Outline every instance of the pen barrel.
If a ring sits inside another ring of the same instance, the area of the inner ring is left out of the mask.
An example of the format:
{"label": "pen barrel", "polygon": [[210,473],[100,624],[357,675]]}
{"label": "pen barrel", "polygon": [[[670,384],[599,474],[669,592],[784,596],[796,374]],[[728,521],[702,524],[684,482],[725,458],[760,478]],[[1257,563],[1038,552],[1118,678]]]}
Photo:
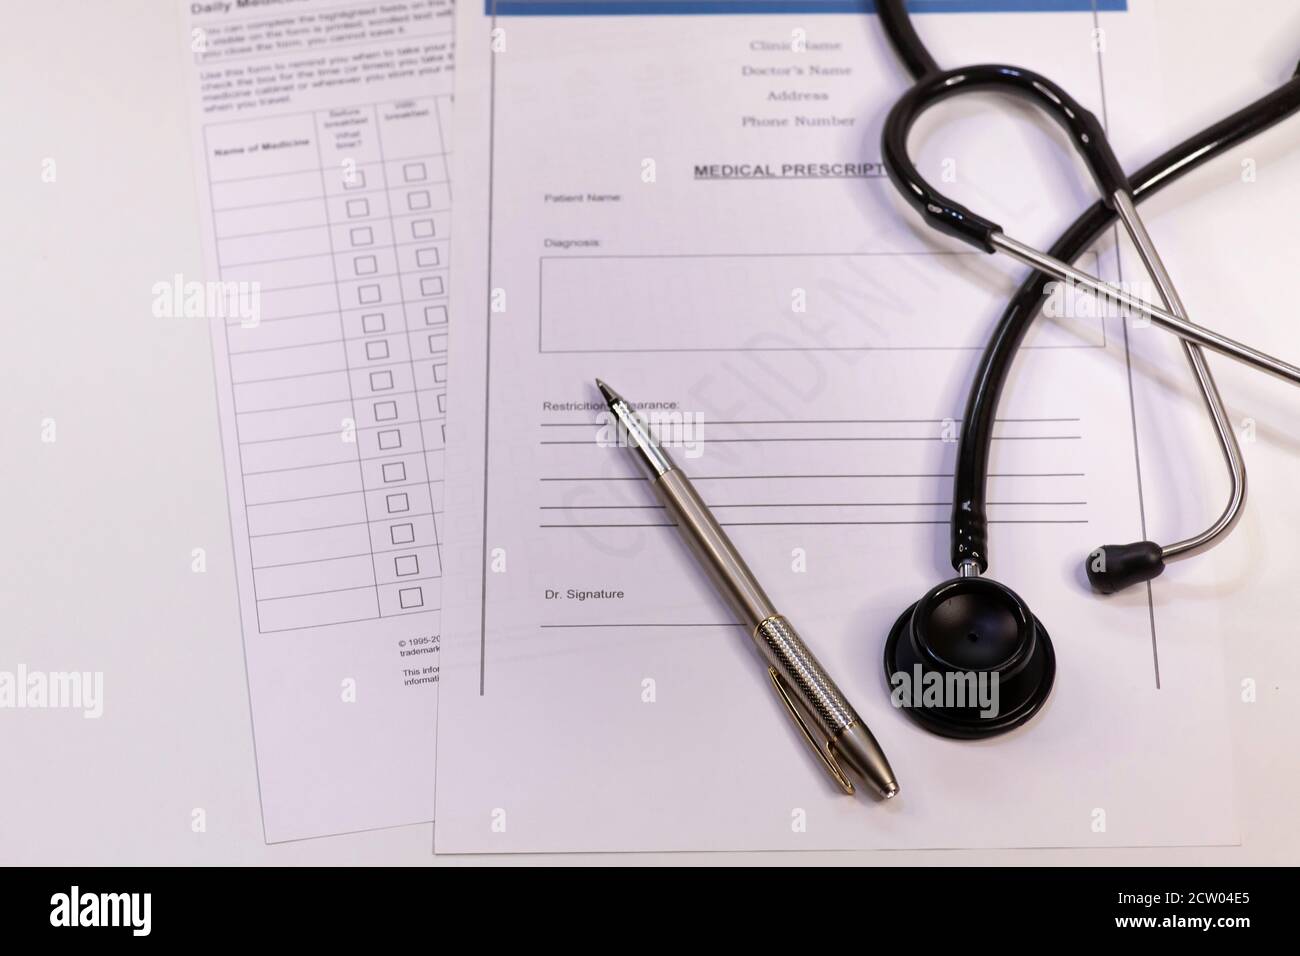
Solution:
{"label": "pen barrel", "polygon": [[[776,609],[688,479],[674,468],[654,479],[653,486],[695,555],[719,589],[734,606],[740,619],[750,627],[751,635],[772,676],[774,686],[806,740],[844,790],[854,792],[841,764],[872,786],[881,797],[890,798],[898,793],[898,786],[888,760],[861,718],[790,624]],[[823,740],[816,740],[801,713],[816,726]]]}
{"label": "pen barrel", "polygon": [[825,735],[830,738],[860,721],[859,717],[787,619],[779,614],[726,534],[686,477],[675,468],[654,481],[657,492],[697,558],[749,628],[753,639],[764,659],[792,689]]}
{"label": "pen barrel", "polygon": [[753,631],[754,640],[767,663],[796,691],[799,698],[828,739],[833,740],[843,731],[860,722],[858,715],[785,617],[781,615],[773,615],[760,622]]}
{"label": "pen barrel", "polygon": [[752,629],[776,614],[775,608],[725,533],[686,477],[675,468],[658,477],[652,484],[698,561],[702,564],[718,589],[727,598],[742,621]]}

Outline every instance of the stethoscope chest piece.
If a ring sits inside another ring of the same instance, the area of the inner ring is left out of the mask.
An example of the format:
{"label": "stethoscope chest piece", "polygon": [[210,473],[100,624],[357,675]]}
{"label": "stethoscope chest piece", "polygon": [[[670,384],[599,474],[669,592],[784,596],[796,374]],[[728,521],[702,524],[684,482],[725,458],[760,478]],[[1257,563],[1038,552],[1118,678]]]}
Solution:
{"label": "stethoscope chest piece", "polygon": [[902,708],[916,723],[941,736],[966,739],[988,738],[1015,728],[1034,716],[1049,696],[1055,677],[1055,655],[1049,635],[1021,598],[1005,586],[989,578],[958,577],[936,586],[900,616],[887,638],[884,654],[885,677]]}

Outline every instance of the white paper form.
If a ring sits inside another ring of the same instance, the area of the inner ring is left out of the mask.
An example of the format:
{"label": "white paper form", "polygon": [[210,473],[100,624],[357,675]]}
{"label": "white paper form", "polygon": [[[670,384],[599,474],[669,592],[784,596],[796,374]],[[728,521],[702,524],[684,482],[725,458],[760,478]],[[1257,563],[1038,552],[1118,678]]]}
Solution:
{"label": "white paper form", "polygon": [[382,3],[296,2],[276,4],[187,3],[195,143],[209,279],[226,284],[247,307],[213,319],[214,351],[265,836],[270,842],[431,820],[439,643],[450,191],[448,171],[453,59],[452,4],[446,0]]}
{"label": "white paper form", "polygon": [[[1219,648],[1210,617],[1197,622],[1136,592],[1103,602],[1086,590],[1081,560],[1102,542],[1140,540],[1142,513],[1123,322],[1089,315],[1041,323],[1029,334],[1000,409],[990,466],[991,573],[1025,597],[1054,639],[1059,673],[1049,704],[1026,728],[972,744],[932,737],[891,706],[880,656],[897,615],[950,572],[946,541],[956,429],[980,347],[1023,271],[935,236],[895,195],[879,164],[880,123],[908,82],[871,16],[668,16],[692,5],[637,4],[637,16],[579,17],[580,5],[500,4],[459,8],[458,195],[454,311],[448,600],[440,710],[439,766],[435,844],[438,852],[1106,845],[1213,843],[1235,839]],[[674,452],[773,597],[859,710],[890,756],[903,793],[887,805],[843,797],[800,741],[745,635],[686,552],[626,450],[600,446],[598,375],[635,402],[703,420],[702,455]],[[1045,245],[1095,197],[1063,139],[1029,111],[986,100],[947,105],[917,127],[913,146],[926,173],[1019,238]],[[1143,12],[983,13],[917,17],[940,62],[1012,62],[1043,70],[1104,117],[1107,92],[1138,81],[1152,30]],[[1105,245],[1083,264],[1115,279],[1114,255]]]}

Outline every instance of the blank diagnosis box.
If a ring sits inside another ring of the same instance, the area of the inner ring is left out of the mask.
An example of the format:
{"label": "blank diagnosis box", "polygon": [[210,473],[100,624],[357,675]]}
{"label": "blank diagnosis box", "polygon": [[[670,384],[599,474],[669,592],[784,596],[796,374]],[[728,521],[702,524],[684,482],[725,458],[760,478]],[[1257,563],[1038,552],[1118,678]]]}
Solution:
{"label": "blank diagnosis box", "polygon": [[396,576],[411,576],[419,573],[418,556],[411,553],[411,555],[399,555],[394,558],[394,571]]}
{"label": "blank diagnosis box", "polygon": [[407,493],[394,493],[386,496],[386,507],[389,514],[399,514],[404,513],[410,510],[409,497]]}
{"label": "blank diagnosis box", "polygon": [[403,175],[404,181],[410,183],[421,182],[427,179],[427,168],[425,162],[412,162],[406,163],[403,167]]}
{"label": "blank diagnosis box", "polygon": [[398,415],[397,403],[393,401],[385,401],[383,402],[376,402],[373,407],[373,412],[376,421],[392,421],[397,419]]}
{"label": "blank diagnosis box", "polygon": [[373,244],[374,238],[373,229],[368,226],[363,227],[355,227],[350,230],[350,241],[353,246],[368,246]]}
{"label": "blank diagnosis box", "polygon": [[414,211],[429,209],[432,204],[429,192],[421,190],[412,192],[407,196],[407,205],[409,210]]}
{"label": "blank diagnosis box", "polygon": [[[541,280],[540,342],[542,352],[765,350],[807,348],[810,338],[824,349],[921,348],[981,349],[993,319],[1016,288],[1011,278],[989,270],[984,253],[952,253],[554,257],[542,259]],[[1099,347],[1105,344],[1102,320],[1092,317],[1048,319],[1036,323],[1025,340],[1028,347]]]}
{"label": "blank diagnosis box", "polygon": [[370,209],[368,200],[364,198],[349,199],[346,204],[346,213],[349,218],[362,218],[368,216]]}
{"label": "blank diagnosis box", "polygon": [[362,316],[362,322],[363,332],[372,334],[384,331],[386,326],[384,313],[375,313]]}
{"label": "blank diagnosis box", "polygon": [[401,523],[390,526],[390,539],[392,544],[397,545],[411,544],[415,539],[414,525],[410,523]]}
{"label": "blank diagnosis box", "polygon": [[402,609],[407,609],[420,607],[424,606],[422,588],[418,587],[412,587],[410,588],[404,588],[399,590],[399,604]]}
{"label": "blank diagnosis box", "polygon": [[426,325],[437,325],[446,324],[448,319],[447,307],[444,305],[425,306],[424,312]]}
{"label": "blank diagnosis box", "polygon": [[435,225],[433,219],[414,220],[411,224],[411,232],[413,238],[432,238],[435,234]]}
{"label": "blank diagnosis box", "polygon": [[433,296],[442,295],[444,291],[444,284],[441,276],[426,276],[420,278],[420,294],[426,296]]}
{"label": "blank diagnosis box", "polygon": [[421,267],[436,267],[440,262],[438,249],[434,247],[417,249],[415,253],[417,265]]}

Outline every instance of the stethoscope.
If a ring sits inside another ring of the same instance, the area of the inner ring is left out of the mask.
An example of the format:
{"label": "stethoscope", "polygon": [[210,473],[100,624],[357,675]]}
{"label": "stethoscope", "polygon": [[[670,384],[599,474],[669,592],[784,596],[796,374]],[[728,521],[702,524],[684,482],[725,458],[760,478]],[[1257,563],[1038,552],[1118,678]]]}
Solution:
{"label": "stethoscope", "polygon": [[[1122,170],[1096,117],[1052,81],[1030,70],[1006,65],[978,65],[942,71],[917,36],[902,0],[877,0],[877,10],[889,41],[917,82],[890,110],[882,135],[882,157],[892,183],[934,228],[989,253],[1003,253],[1035,269],[1009,303],[985,348],[969,393],[959,441],[950,530],[950,557],[957,576],[936,586],[897,618],[883,650],[886,680],[899,673],[997,676],[1000,700],[997,717],[985,718],[978,706],[905,709],[922,727],[942,736],[977,740],[1001,734],[1028,721],[1048,699],[1055,677],[1055,655],[1049,633],[1016,592],[983,574],[988,568],[986,497],[987,466],[997,403],[1020,342],[1043,303],[1049,282],[1064,282],[1121,304],[1180,337],[1232,478],[1229,500],[1221,515],[1204,531],[1168,546],[1149,541],[1098,547],[1084,562],[1093,589],[1108,594],[1160,575],[1167,563],[1201,553],[1223,538],[1238,522],[1246,496],[1246,476],[1240,450],[1202,349],[1210,349],[1300,385],[1300,369],[1192,323],[1135,206],[1198,166],[1300,110],[1300,67],[1287,84],[1176,146],[1129,177]],[[1063,128],[1086,163],[1103,197],[1077,219],[1045,254],[1006,235],[1000,226],[942,195],[922,177],[907,152],[907,135],[925,109],[953,96],[976,91],[1011,92],[1037,105]],[[1161,306],[1138,299],[1069,265],[1117,219],[1122,222],[1163,300]]]}

